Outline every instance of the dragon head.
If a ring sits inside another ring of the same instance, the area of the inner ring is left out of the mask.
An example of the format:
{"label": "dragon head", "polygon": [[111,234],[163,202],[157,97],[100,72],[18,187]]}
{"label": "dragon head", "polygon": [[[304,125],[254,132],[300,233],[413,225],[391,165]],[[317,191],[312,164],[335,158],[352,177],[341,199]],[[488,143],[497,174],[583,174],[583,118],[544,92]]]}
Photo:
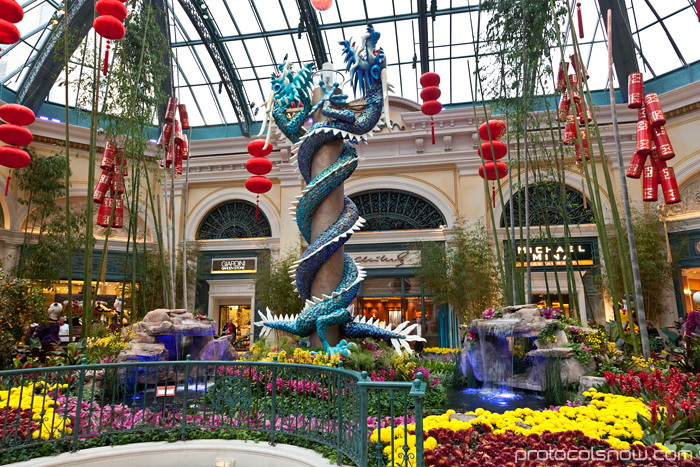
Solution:
{"label": "dragon head", "polygon": [[369,87],[375,85],[382,83],[385,79],[382,74],[386,69],[386,58],[382,48],[376,48],[380,36],[379,32],[375,30],[372,24],[368,24],[366,32],[360,39],[359,44],[355,48],[355,42],[351,43],[346,40],[340,42],[345,56],[346,70],[351,74],[350,79],[353,85],[353,91],[357,94],[357,88],[359,83],[360,91],[364,97]]}
{"label": "dragon head", "polygon": [[284,62],[278,66],[278,72],[271,76],[272,88],[268,98],[265,103],[265,113],[262,126],[258,136],[261,136],[265,131],[274,106],[278,105],[283,107],[300,105],[305,100],[308,104],[313,71],[315,67],[315,63],[309,63],[303,66],[298,72],[294,70],[292,62],[285,57]]}

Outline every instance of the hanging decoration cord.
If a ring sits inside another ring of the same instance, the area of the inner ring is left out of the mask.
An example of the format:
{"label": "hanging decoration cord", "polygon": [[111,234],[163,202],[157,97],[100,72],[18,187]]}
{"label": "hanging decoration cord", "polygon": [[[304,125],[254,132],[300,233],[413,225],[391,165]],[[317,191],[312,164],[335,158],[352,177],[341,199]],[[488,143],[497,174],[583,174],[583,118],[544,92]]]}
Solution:
{"label": "hanging decoration cord", "polygon": [[10,183],[11,177],[11,171],[12,169],[10,168],[8,177],[6,181],[6,185],[4,195],[6,198],[8,195],[8,191]]}
{"label": "hanging decoration cord", "polygon": [[103,68],[103,75],[107,77],[108,69],[109,57],[109,53],[111,41],[107,38],[106,45],[105,54]]}

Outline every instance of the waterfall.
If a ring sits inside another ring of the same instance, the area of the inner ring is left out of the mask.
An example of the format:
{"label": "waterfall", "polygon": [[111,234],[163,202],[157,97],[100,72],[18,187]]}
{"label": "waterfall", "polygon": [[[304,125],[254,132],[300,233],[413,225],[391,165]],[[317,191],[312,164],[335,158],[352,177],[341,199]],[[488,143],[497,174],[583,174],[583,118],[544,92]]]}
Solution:
{"label": "waterfall", "polygon": [[468,352],[469,361],[473,369],[476,379],[483,383],[482,392],[493,394],[511,394],[513,387],[513,346],[514,342],[513,331],[517,320],[497,319],[480,322],[476,327],[476,331],[480,337],[476,348]]}

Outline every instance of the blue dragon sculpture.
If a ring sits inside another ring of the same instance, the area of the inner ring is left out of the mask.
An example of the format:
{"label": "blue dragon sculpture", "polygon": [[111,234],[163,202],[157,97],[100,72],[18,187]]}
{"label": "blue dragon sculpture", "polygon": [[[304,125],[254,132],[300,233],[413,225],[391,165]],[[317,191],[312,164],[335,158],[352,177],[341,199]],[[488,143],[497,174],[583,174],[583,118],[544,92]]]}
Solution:
{"label": "blue dragon sculpture", "polygon": [[[356,206],[348,197],[344,197],[344,207],[338,219],[315,239],[311,238],[311,221],[316,209],[326,197],[351,176],[358,164],[358,154],[353,144],[367,141],[383,116],[388,119],[388,92],[391,88],[386,76],[386,60],[382,48],[376,49],[380,34],[369,24],[357,47],[347,41],[341,42],[348,72],[355,92],[359,87],[365,102],[358,116],[346,106],[347,95],[337,92],[338,84],[328,85],[320,83],[325,96],[312,108],[309,91],[312,83],[313,64],[304,65],[299,72],[294,72],[288,59],[279,68],[279,72],[272,76],[272,90],[266,105],[266,114],[260,134],[264,132],[271,114],[279,129],[293,143],[291,161],[296,164],[307,186],[290,208],[299,228],[309,247],[290,270],[300,297],[305,300],[305,307],[298,316],[275,316],[268,308],[266,314],[259,310],[260,321],[254,324],[263,327],[261,334],[266,335],[275,329],[306,338],[316,330],[326,352],[347,354],[350,350],[345,339],[335,346],[328,345],[326,330],[328,326],[339,325],[345,338],[371,337],[390,341],[398,353],[403,348],[410,351],[409,341],[424,340],[419,336],[409,334],[418,326],[405,321],[392,330],[393,325],[353,315],[352,303],[366,274],[348,255],[344,253],[344,269],[341,281],[332,293],[318,297],[311,296],[311,285],[322,264],[365,224]],[[338,159],[315,177],[311,177],[311,166],[315,153],[322,145],[338,139],[347,140]],[[327,120],[315,123],[305,132],[303,126],[308,117],[320,108]]]}

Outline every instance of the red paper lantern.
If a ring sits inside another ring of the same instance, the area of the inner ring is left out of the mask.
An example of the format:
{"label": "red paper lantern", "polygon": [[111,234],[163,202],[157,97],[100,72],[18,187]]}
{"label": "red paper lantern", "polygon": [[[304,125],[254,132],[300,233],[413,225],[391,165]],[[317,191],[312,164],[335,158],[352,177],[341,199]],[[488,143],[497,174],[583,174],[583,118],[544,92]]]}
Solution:
{"label": "red paper lantern", "polygon": [[642,156],[635,152],[633,156],[626,175],[629,178],[639,179],[640,178],[646,162],[647,156]]}
{"label": "red paper lantern", "polygon": [[435,86],[430,86],[423,89],[420,94],[420,98],[424,101],[437,101],[441,95],[441,91],[439,87]]}
{"label": "red paper lantern", "polygon": [[31,125],[35,120],[35,115],[33,111],[27,107],[17,104],[6,104],[1,106],[0,107],[0,119],[1,119],[8,123],[16,125],[25,126]]}
{"label": "red paper lantern", "polygon": [[121,22],[124,21],[127,15],[127,10],[123,3],[118,0],[99,0],[95,7],[99,15],[104,16],[112,16]]}
{"label": "red paper lantern", "polygon": [[27,146],[32,142],[33,138],[32,133],[27,129],[21,126],[10,124],[6,124],[1,126],[0,127],[0,141],[4,142],[4,143],[16,146]]}
{"label": "red paper lantern", "polygon": [[558,111],[559,117],[560,122],[565,123],[570,110],[571,102],[568,96],[567,91],[564,91],[561,98]]}
{"label": "red paper lantern", "polygon": [[96,223],[99,226],[105,227],[109,226],[109,220],[114,200],[111,196],[105,196],[102,203],[99,208]]}
{"label": "red paper lantern", "polygon": [[0,19],[0,44],[14,44],[20,40],[20,35],[19,31],[16,26],[10,22],[4,19]]}
{"label": "red paper lantern", "polygon": [[637,122],[637,127],[636,132],[637,142],[636,151],[641,155],[647,155],[651,153],[652,147],[651,134],[649,122],[646,120],[641,120]]}
{"label": "red paper lantern", "polygon": [[319,11],[326,11],[331,8],[332,4],[332,0],[311,0],[311,3],[314,8]]}
{"label": "red paper lantern", "polygon": [[576,141],[576,136],[575,117],[572,115],[568,115],[564,133],[563,138],[563,143],[569,145],[573,145]]}
{"label": "red paper lantern", "polygon": [[113,174],[110,169],[103,169],[101,176],[93,194],[93,201],[98,204],[102,204],[108,191],[110,187]]}
{"label": "red paper lantern", "polygon": [[657,201],[658,197],[658,171],[656,167],[652,166],[645,166],[643,172],[643,201],[650,202]]}
{"label": "red paper lantern", "polygon": [[174,123],[174,142],[178,145],[182,143],[183,137],[182,127],[180,121],[176,119]]}
{"label": "red paper lantern", "polygon": [[99,35],[106,39],[113,40],[118,40],[123,38],[125,34],[125,27],[118,19],[113,16],[98,16],[93,23],[93,27]]}
{"label": "red paper lantern", "polygon": [[439,86],[440,82],[440,77],[438,73],[432,72],[427,72],[420,76],[419,81],[422,87],[428,87]]}
{"label": "red paper lantern", "polygon": [[178,99],[175,97],[170,97],[168,101],[168,102],[164,119],[167,122],[172,122],[175,117],[175,113],[177,105]]}
{"label": "red paper lantern", "polygon": [[659,170],[659,176],[661,183],[664,199],[666,204],[674,204],[680,202],[681,200],[677,182],[673,168],[669,167],[666,167]]}
{"label": "red paper lantern", "polygon": [[124,219],[123,200],[118,196],[115,201],[116,202],[115,211],[112,224],[112,228],[122,228]]}
{"label": "red paper lantern", "polygon": [[269,173],[272,169],[272,162],[265,157],[251,157],[246,163],[246,169],[251,173],[255,175],[265,175]]}
{"label": "red paper lantern", "polygon": [[634,109],[638,109],[643,107],[643,76],[641,72],[633,72],[628,77],[628,108]]}
{"label": "red paper lantern", "polygon": [[565,92],[567,91],[566,82],[566,76],[568,73],[569,62],[560,62],[558,71],[557,76],[557,88]]}
{"label": "red paper lantern", "polygon": [[179,146],[180,146],[181,156],[183,160],[184,160],[188,159],[189,155],[189,151],[187,135],[183,134],[183,138],[182,141]]}
{"label": "red paper lantern", "polygon": [[648,93],[644,98],[644,105],[648,119],[652,127],[656,128],[665,125],[666,120],[659,101],[657,93]]}
{"label": "red paper lantern", "polygon": [[488,141],[482,143],[479,149],[479,153],[482,155],[485,160],[494,161],[503,158],[507,153],[508,149],[506,144],[497,140],[495,140],[491,143]]}
{"label": "red paper lantern", "polygon": [[[481,178],[485,178],[489,180],[495,180],[500,179],[506,176],[508,172],[508,165],[500,161],[494,162],[489,161],[479,167],[478,172]],[[484,169],[486,174],[486,178],[484,175]]]}
{"label": "red paper lantern", "polygon": [[[183,130],[189,130],[190,126],[187,109],[185,104],[178,104],[178,109]],[[182,158],[186,159],[186,156]]]}
{"label": "red paper lantern", "polygon": [[17,2],[13,0],[0,0],[0,19],[4,19],[11,23],[17,23],[21,21],[24,17],[24,13],[21,6]]}
{"label": "red paper lantern", "polygon": [[29,154],[25,151],[19,148],[12,146],[2,146],[0,149],[0,165],[16,169],[26,167],[31,161]]}
{"label": "red paper lantern", "polygon": [[248,144],[247,149],[248,153],[255,157],[262,157],[267,156],[273,151],[273,147],[271,143],[268,143],[266,148],[265,145],[266,141],[263,139],[257,139],[252,141]]}
{"label": "red paper lantern", "polygon": [[421,111],[426,115],[432,116],[437,114],[442,110],[442,105],[439,101],[434,100],[428,101],[423,103],[421,107]]}
{"label": "red paper lantern", "polygon": [[256,221],[260,220],[259,219],[259,194],[268,192],[271,189],[272,185],[271,181],[267,178],[263,176],[255,175],[246,180],[245,186],[247,190],[253,193],[257,193],[256,200]]}
{"label": "red paper lantern", "polygon": [[478,131],[479,135],[482,140],[489,141],[489,132],[491,140],[496,140],[501,138],[506,135],[506,126],[505,122],[498,120],[490,120],[484,123],[479,126]]}
{"label": "red paper lantern", "polygon": [[664,126],[659,126],[651,129],[652,135],[652,139],[658,151],[660,160],[669,160],[675,157],[675,153],[673,149],[668,135]]}

